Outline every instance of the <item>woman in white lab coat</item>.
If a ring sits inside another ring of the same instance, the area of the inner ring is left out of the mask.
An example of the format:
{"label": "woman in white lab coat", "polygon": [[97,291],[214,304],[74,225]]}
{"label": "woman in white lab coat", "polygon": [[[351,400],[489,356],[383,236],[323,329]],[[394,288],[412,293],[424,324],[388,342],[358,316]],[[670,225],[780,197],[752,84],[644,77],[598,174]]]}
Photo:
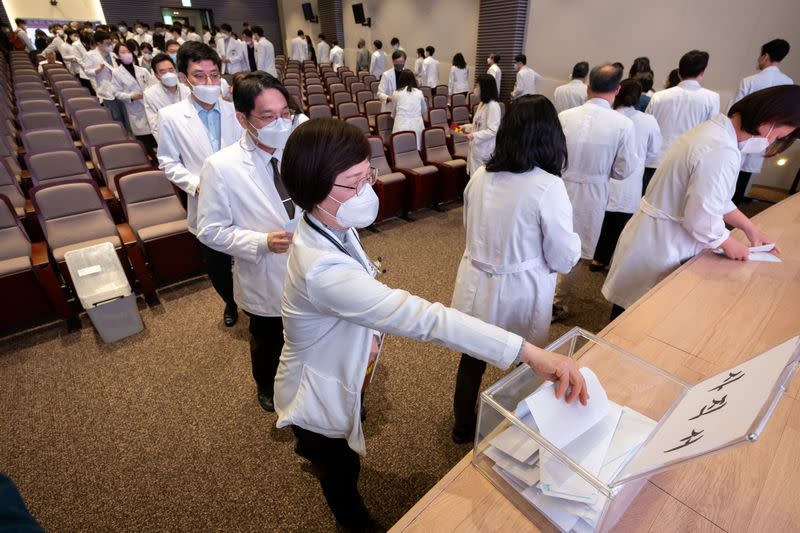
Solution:
{"label": "woman in white lab coat", "polygon": [[273,170],[279,166],[286,140],[295,126],[307,120],[307,116],[297,113],[291,107],[287,91],[278,80],[263,72],[259,71],[243,75],[234,86],[234,102],[237,120],[244,130],[241,139],[207,158],[200,174],[200,190],[197,215],[198,239],[208,247],[233,257],[233,285],[235,302],[250,318],[250,351],[253,377],[256,382],[259,402],[264,411],[273,411],[274,382],[283,343],[283,332],[280,309],[288,251],[292,240],[291,221],[299,216],[300,212],[279,184],[280,177]]}
{"label": "woman in white lab coat", "polygon": [[448,94],[451,96],[455,94],[467,94],[470,89],[470,71],[462,53],[456,53],[453,58],[449,76],[448,87]]}
{"label": "woman in white lab coat", "polygon": [[568,381],[573,387],[572,397],[587,401],[585,385],[572,361],[529,344],[519,336],[442,305],[426,301],[403,290],[391,288],[374,279],[375,270],[360,243],[356,229],[370,226],[378,212],[378,200],[371,186],[375,181],[377,172],[369,166],[370,148],[360,129],[335,119],[316,119],[299,126],[288,140],[283,156],[282,173],[291,198],[306,212],[294,233],[281,305],[286,338],[276,379],[275,404],[279,427],[291,426],[296,438],[295,452],[311,461],[328,503],[341,526],[362,531],[375,526],[357,489],[361,455],[365,454],[365,443],[360,421],[362,387],[371,359],[378,353],[377,333],[381,331],[437,343],[482,358],[504,369],[518,359],[549,379],[559,379],[559,391],[566,391]]}
{"label": "woman in white lab coat", "polygon": [[425,125],[422,117],[428,108],[424,95],[417,87],[415,76],[410,70],[403,70],[397,77],[398,88],[392,95],[390,104],[394,120],[392,132],[412,131],[416,134],[417,150],[421,150],[422,136]]}
{"label": "woman in white lab coat", "polygon": [[[466,248],[460,263],[452,300],[453,308],[517,334],[540,346],[546,342],[550,326],[557,272],[567,274],[580,258],[581,245],[579,236],[572,230],[572,209],[561,174],[567,160],[566,142],[554,105],[543,95],[520,97],[513,102],[499,127],[495,152],[490,160],[473,174],[464,192],[464,222],[466,230]],[[454,415],[453,440],[458,443],[470,442],[474,437],[477,399],[486,363],[463,353],[458,368],[454,398]]]}
{"label": "woman in white lab coat", "polygon": [[676,140],[659,166],[638,209],[620,237],[602,293],[614,305],[612,319],[632,304],[684,262],[706,249],[720,248],[729,259],[746,260],[749,254],[748,247],[732,237],[725,224],[742,230],[753,246],[775,242],[760,231],[731,201],[740,167],[742,155],[752,153],[773,156],[787,148],[800,134],[800,85],[785,85],[761,90],[746,97],[732,106],[727,115],[720,114],[688,131]]}
{"label": "woman in white lab coat", "polygon": [[636,107],[642,94],[642,86],[638,80],[630,78],[621,82],[620,89],[615,98],[612,108],[632,120],[634,127],[634,141],[638,163],[630,176],[622,180],[612,179],[608,181],[609,198],[596,248],[589,269],[593,271],[601,271],[610,263],[621,232],[638,207],[641,197],[645,161],[652,159],[660,152],[661,142],[661,135],[658,123],[652,115],[638,111]]}
{"label": "woman in white lab coat", "polygon": [[467,165],[469,176],[474,174],[477,169],[488,161],[494,151],[497,132],[501,119],[501,109],[497,99],[497,90],[494,78],[486,73],[478,76],[476,85],[474,90],[480,101],[475,111],[472,123],[461,127],[466,131],[470,144]]}
{"label": "woman in white lab coat", "polygon": [[117,66],[113,69],[112,76],[113,89],[116,100],[124,103],[133,135],[142,142],[148,152],[155,160],[157,144],[152,134],[147,117],[143,100],[143,92],[151,84],[152,76],[146,69],[135,64],[133,53],[125,44],[118,43],[114,48],[114,52],[117,56]]}

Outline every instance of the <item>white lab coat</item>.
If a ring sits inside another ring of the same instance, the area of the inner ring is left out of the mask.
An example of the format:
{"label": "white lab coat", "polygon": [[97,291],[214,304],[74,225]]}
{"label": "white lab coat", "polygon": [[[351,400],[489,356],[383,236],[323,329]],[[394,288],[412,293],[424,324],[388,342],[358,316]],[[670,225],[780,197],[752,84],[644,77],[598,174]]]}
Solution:
{"label": "white lab coat", "polygon": [[440,77],[440,62],[433,57],[431,56],[425,58],[423,65],[423,85],[433,88],[439,85]]}
{"label": "white lab coat", "polygon": [[136,33],[133,39],[140,45],[144,43],[148,43],[148,44],[152,45],[153,41],[153,36],[149,33],[145,32],[140,35]]}
{"label": "white lab coat", "polygon": [[723,220],[724,215],[737,209],[731,200],[734,192],[741,161],[734,126],[725,115],[719,114],[710,120],[690,130],[673,143],[656,172],[638,209],[621,234],[602,293],[610,301],[626,309],[684,262],[704,250],[718,248],[730,235]]}
{"label": "white lab coat", "polygon": [[317,45],[317,56],[318,64],[331,63],[330,54],[331,49],[328,43],[324,41],[320,41]]}
{"label": "white lab coat", "polygon": [[255,44],[255,56],[257,69],[268,73],[275,77],[278,76],[275,64],[275,56],[273,44],[268,40],[262,36]]}
{"label": "white lab coat", "polygon": [[[345,438],[352,449],[361,455],[367,454],[360,419],[360,397],[375,329],[424,341],[433,341],[456,351],[470,354],[501,368],[507,368],[518,355],[522,342],[519,336],[483,322],[438,303],[431,303],[400,289],[393,289],[374,279],[374,269],[363,265],[370,262],[359,245],[354,230],[349,231],[345,242],[358,251],[359,260],[343,253],[302,219],[298,225],[289,254],[286,278],[281,303],[285,341],[275,381],[275,403],[278,427],[295,425],[331,438]],[[320,222],[315,222],[323,232],[327,232]]]}
{"label": "white lab coat", "polygon": [[634,126],[630,119],[612,110],[608,101],[600,98],[592,98],[583,105],[560,113],[559,118],[567,141],[568,165],[562,176],[573,207],[573,227],[581,238],[583,259],[593,258],[608,201],[608,178],[622,180],[630,176],[639,163],[636,153]]}
{"label": "white lab coat", "polygon": [[228,64],[223,63],[222,74],[235,74],[243,71],[250,72],[248,54],[243,43],[231,37],[227,41],[221,36],[216,39],[217,52],[220,57],[226,56],[230,61]]}
{"label": "white lab coat", "polygon": [[82,42],[80,40],[73,42],[71,46],[74,48],[75,62],[77,64],[78,74],[80,78],[90,81],[92,80],[86,72],[85,68],[88,62],[88,52]]}
{"label": "white lab coat", "polygon": [[470,142],[470,147],[467,164],[470,176],[474,174],[478,168],[485,164],[491,157],[494,151],[497,132],[501,121],[501,109],[498,101],[491,101],[487,104],[479,103],[475,111],[472,123],[472,139]]}
{"label": "white lab coat", "polygon": [[661,136],[658,124],[653,116],[639,111],[634,107],[623,107],[616,110],[632,121],[634,128],[635,147],[637,158],[637,165],[629,176],[623,180],[609,180],[609,198],[606,210],[610,212],[634,213],[638,207],[642,196],[642,187],[645,162],[659,152],[661,143]]}
{"label": "white lab coat", "polygon": [[211,32],[207,31],[203,33],[202,38],[202,39],[205,44],[209,44],[212,38]]}
{"label": "white lab coat", "polygon": [[146,135],[151,133],[144,105],[143,99],[132,100],[131,95],[135,93],[143,93],[150,83],[152,76],[147,69],[134,64],[135,79],[121,64],[115,67],[112,73],[112,80],[115,98],[125,104],[131,130],[134,135]]}
{"label": "white lab coat", "polygon": [[160,82],[158,82],[145,89],[143,98],[146,115],[150,129],[156,141],[159,142],[158,121],[158,112],[163,108],[190,97],[191,93],[190,88],[182,83],[178,83],[176,93],[169,92]]}
{"label": "white lab coat", "polygon": [[554,106],[559,113],[565,110],[583,105],[587,99],[587,86],[581,79],[574,79],[568,83],[557,87],[554,92]]}
{"label": "white lab coat", "polygon": [[[87,53],[87,57],[85,66],[85,70],[88,75],[99,100],[115,100],[112,78],[112,73],[115,66],[106,60],[97,48],[96,48]],[[97,74],[96,71],[102,63],[106,66]],[[110,53],[111,61],[116,61],[116,56],[112,53]]]}
{"label": "white lab coat", "polygon": [[467,93],[471,91],[470,82],[470,70],[468,66],[463,69],[458,68],[454,66],[451,66],[448,83],[448,94],[450,95],[462,93]]}
{"label": "white lab coat", "polygon": [[376,50],[372,55],[370,63],[369,71],[373,76],[378,77],[390,67],[389,62],[389,56],[382,50]]}
{"label": "white lab coat", "polygon": [[330,55],[330,60],[332,67],[336,73],[339,67],[344,66],[344,56],[343,58],[344,51],[339,45],[335,45],[331,48]]}
{"label": "white lab coat", "polygon": [[542,347],[548,339],[557,272],[568,273],[580,258],[580,237],[572,231],[572,207],[561,179],[538,168],[524,173],[489,172],[483,167],[472,176],[464,192],[464,222],[467,234],[465,251],[460,263],[453,293],[452,307],[521,336]]}
{"label": "white lab coat", "polygon": [[387,70],[380,75],[379,86],[378,85],[377,96],[382,103],[382,112],[387,112],[392,111],[393,108],[391,102],[386,101],[396,92],[396,80],[397,76],[393,68]]}
{"label": "white lab coat", "polygon": [[417,84],[420,87],[424,85],[424,57],[418,57],[415,62],[414,67],[414,71]]}
{"label": "white lab coat", "polygon": [[421,151],[422,139],[422,132],[426,128],[422,117],[427,109],[427,104],[424,95],[419,89],[414,88],[410,91],[403,89],[395,91],[392,96],[391,109],[392,107],[392,115],[394,119],[392,132],[409,131],[416,132],[417,149]]}
{"label": "white lab coat", "polygon": [[703,88],[697,80],[684,80],[674,87],[657,92],[652,96],[645,112],[652,114],[658,122],[662,136],[662,149],[653,162],[653,168],[657,168],[672,143],[686,131],[710,119],[720,112],[720,98],[718,93]]}
{"label": "white lab coat", "polygon": [[290,44],[291,56],[290,56],[292,60],[297,60],[301,62],[308,59],[308,46],[306,41],[304,37],[297,36],[291,40]]}
{"label": "white lab coat", "polygon": [[536,84],[543,78],[532,69],[525,64],[516,74],[516,82],[511,94],[512,98],[518,98],[525,95],[531,95],[536,94]]}
{"label": "white lab coat", "polygon": [[198,34],[195,32],[191,32],[186,35],[185,40],[188,42],[202,42],[202,37]]}
{"label": "white lab coat", "polygon": [[[234,298],[238,306],[252,314],[260,316],[280,316],[280,302],[283,289],[288,253],[273,253],[268,249],[267,233],[285,231],[284,226],[290,220],[275,185],[270,161],[272,156],[257,147],[248,133],[244,132],[241,139],[207,158],[200,174],[201,191],[197,210],[198,239],[208,247],[233,257]],[[281,160],[283,150],[276,150],[274,156]],[[295,207],[296,217],[302,211]]]}
{"label": "white lab coat", "polygon": [[487,74],[491,75],[495,78],[497,87],[498,95],[500,94],[501,86],[501,82],[502,72],[500,68],[497,64],[493,64],[487,69]]}
{"label": "white lab coat", "polygon": [[[214,153],[207,132],[191,97],[161,109],[158,115],[159,146],[158,151],[159,168],[165,172],[167,178],[179,188],[187,193],[187,216],[188,228],[191,233],[197,234],[197,190],[200,180],[199,175],[205,160]],[[219,103],[221,131],[220,144],[221,149],[239,140],[243,130],[235,116],[234,104],[220,98]]]}
{"label": "white lab coat", "polygon": [[[743,79],[736,94],[728,106],[728,110],[737,102],[746,96],[752,93],[762,89],[780,85],[789,85],[794,83],[792,79],[780,71],[777,66],[769,66],[757,73]],[[763,163],[763,157],[756,154],[743,154],[742,161],[742,171],[754,173],[760,173]]]}

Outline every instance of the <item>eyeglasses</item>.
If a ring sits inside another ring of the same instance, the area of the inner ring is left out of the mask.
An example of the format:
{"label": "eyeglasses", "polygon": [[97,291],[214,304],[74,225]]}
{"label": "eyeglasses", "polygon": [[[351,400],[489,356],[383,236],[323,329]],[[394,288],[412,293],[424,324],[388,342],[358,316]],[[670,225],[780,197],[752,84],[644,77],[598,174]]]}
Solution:
{"label": "eyeglasses", "polygon": [[370,167],[366,175],[362,178],[359,181],[355,187],[351,186],[343,185],[335,183],[333,185],[335,186],[352,190],[356,190],[356,195],[361,196],[367,189],[367,187],[371,187],[377,181],[378,175],[378,171],[375,167]]}
{"label": "eyeglasses", "polygon": [[284,110],[280,115],[276,116],[271,113],[263,116],[253,115],[253,118],[257,119],[263,123],[262,127],[266,127],[274,122],[279,118],[293,121],[296,113],[290,110]]}
{"label": "eyeglasses", "polygon": [[221,79],[221,75],[217,72],[206,75],[208,74],[201,72],[194,72],[191,77],[195,81],[204,85],[209,79],[213,82],[217,82]]}

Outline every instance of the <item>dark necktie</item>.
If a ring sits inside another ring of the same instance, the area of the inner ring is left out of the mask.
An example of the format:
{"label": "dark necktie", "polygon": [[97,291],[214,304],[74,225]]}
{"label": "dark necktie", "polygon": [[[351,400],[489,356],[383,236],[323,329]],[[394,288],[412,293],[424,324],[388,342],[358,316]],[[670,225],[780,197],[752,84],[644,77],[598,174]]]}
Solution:
{"label": "dark necktie", "polygon": [[290,220],[295,218],[295,207],[287,191],[280,174],[278,167],[278,160],[273,157],[270,161],[273,172],[275,185],[281,199],[284,207]]}

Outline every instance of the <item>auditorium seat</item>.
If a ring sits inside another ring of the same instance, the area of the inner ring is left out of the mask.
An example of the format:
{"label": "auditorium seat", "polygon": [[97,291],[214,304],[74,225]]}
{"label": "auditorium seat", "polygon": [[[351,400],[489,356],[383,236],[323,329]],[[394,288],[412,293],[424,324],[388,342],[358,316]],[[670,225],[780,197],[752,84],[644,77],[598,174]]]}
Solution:
{"label": "auditorium seat", "polygon": [[58,113],[58,110],[54,102],[48,98],[49,99],[31,100],[25,100],[18,103],[18,112],[21,113],[48,112],[53,112]]}
{"label": "auditorium seat", "polygon": [[372,133],[370,127],[368,119],[362,115],[353,115],[355,116],[350,116],[345,119],[347,123],[355,126],[361,130],[364,134],[368,136]]}
{"label": "auditorium seat", "polygon": [[391,138],[394,120],[390,112],[380,112],[375,118],[377,134],[382,138],[384,145],[388,148],[391,142]]}
{"label": "auditorium seat", "polygon": [[314,93],[307,95],[307,105],[309,109],[313,106],[318,106],[323,105],[328,108],[329,113],[331,108],[328,105],[328,100],[326,94],[312,94]]}
{"label": "auditorium seat", "polygon": [[20,133],[20,137],[25,148],[26,152],[26,157],[30,155],[48,151],[61,150],[68,150],[74,148],[74,142],[69,132],[63,126],[59,128],[49,128],[25,131]]}
{"label": "auditorium seat", "polygon": [[373,187],[379,199],[379,209],[375,223],[404,214],[406,178],[403,173],[392,171],[386,159],[383,139],[379,136],[369,136],[369,141],[371,150],[370,165],[378,170],[378,179]]}
{"label": "auditorium seat", "polygon": [[53,112],[20,113],[18,119],[22,130],[25,131],[37,129],[54,128],[61,128],[65,127],[64,123],[59,113],[57,111]]}
{"label": "auditorium seat", "polygon": [[364,102],[364,114],[368,119],[371,127],[374,129],[377,127],[376,121],[376,117],[382,110],[382,101],[375,99]]}
{"label": "auditorium seat", "polygon": [[153,168],[147,157],[145,149],[141,142],[136,140],[128,140],[128,141],[105,144],[100,145],[95,148],[98,161],[98,168],[106,184],[111,190],[115,197],[119,197],[118,192],[115,187],[115,176],[134,169]]}
{"label": "auditorium seat", "polygon": [[392,134],[391,141],[392,169],[398,172],[402,172],[408,179],[407,193],[405,207],[406,214],[423,207],[434,205],[438,186],[439,172],[435,166],[424,164],[417,149],[417,143],[415,133],[406,131]]}
{"label": "auditorium seat", "polygon": [[454,159],[448,149],[444,130],[440,128],[428,128],[422,132],[423,159],[424,163],[438,168],[440,174],[437,202],[446,202],[451,201],[461,196],[468,180],[467,176],[466,161],[459,159]]}
{"label": "auditorium seat", "polygon": [[459,125],[470,124],[470,117],[469,108],[464,105],[462,106],[456,106],[452,108],[452,120],[455,124]]}
{"label": "auditorium seat", "polygon": [[17,216],[21,218],[25,216],[25,208],[26,200],[18,179],[16,177],[6,161],[0,160],[0,194],[4,195],[13,207]]}
{"label": "auditorium seat", "polygon": [[430,128],[439,127],[447,130],[448,126],[447,113],[445,109],[435,108],[429,110],[428,115],[428,125]]}
{"label": "auditorium seat", "polygon": [[371,90],[362,90],[355,93],[355,100],[361,113],[365,113],[365,108],[364,106],[367,101],[375,99]]}
{"label": "auditorium seat", "polygon": [[311,105],[308,110],[308,115],[310,119],[321,118],[332,118],[331,108],[326,104],[322,105]]}
{"label": "auditorium seat", "polygon": [[359,115],[359,111],[358,106],[355,102],[350,101],[338,104],[337,111],[337,117],[342,120],[345,120],[349,117]]}

